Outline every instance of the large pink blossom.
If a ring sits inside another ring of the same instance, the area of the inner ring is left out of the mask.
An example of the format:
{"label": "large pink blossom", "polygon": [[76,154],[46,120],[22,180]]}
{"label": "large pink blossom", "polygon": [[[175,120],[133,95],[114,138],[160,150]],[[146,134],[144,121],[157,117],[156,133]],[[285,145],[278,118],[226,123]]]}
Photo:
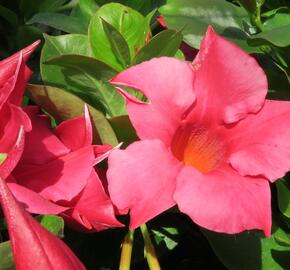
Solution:
{"label": "large pink blossom", "polygon": [[50,120],[47,116],[39,114],[39,108],[34,106],[28,106],[26,111],[30,118],[32,123],[32,131],[26,134],[24,151],[19,163],[14,170],[11,176],[7,179],[9,187],[17,199],[24,204],[27,210],[32,213],[43,214],[58,214],[65,218],[68,223],[77,229],[92,230],[103,230],[112,227],[123,226],[115,217],[113,206],[110,199],[106,193],[99,177],[95,170],[94,165],[106,156],[108,151],[111,147],[105,146],[92,145],[92,129],[89,114],[86,108],[84,116],[63,122],[53,130],[51,128]]}
{"label": "large pink blossom", "polygon": [[218,232],[235,233],[251,229],[262,229],[268,237],[271,231],[271,211],[269,183],[284,175],[290,168],[290,102],[265,100],[267,92],[267,81],[264,73],[255,60],[235,45],[219,36],[209,27],[198,54],[193,63],[184,62],[176,59],[164,57],[150,60],[130,68],[117,75],[112,81],[115,85],[132,87],[139,90],[148,98],[148,102],[144,103],[137,100],[120,88],[117,89],[126,97],[128,114],[141,140],[132,144],[125,150],[116,150],[109,156],[108,183],[112,201],[120,209],[130,211],[131,220],[130,227],[135,228],[176,204],[180,210],[190,216],[192,220],[201,226]]}

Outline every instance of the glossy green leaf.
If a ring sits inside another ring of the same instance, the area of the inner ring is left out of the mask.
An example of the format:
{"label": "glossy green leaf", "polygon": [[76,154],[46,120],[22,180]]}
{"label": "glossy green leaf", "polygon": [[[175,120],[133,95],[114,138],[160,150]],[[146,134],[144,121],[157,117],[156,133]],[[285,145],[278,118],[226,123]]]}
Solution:
{"label": "glossy green leaf", "polygon": [[79,5],[80,9],[84,16],[85,16],[90,19],[94,13],[95,13],[98,8],[98,5],[97,5],[95,0],[79,0]]}
{"label": "glossy green leaf", "polygon": [[159,10],[169,28],[169,29],[182,30],[186,43],[187,43],[195,48],[199,48],[199,44],[207,29],[208,25],[212,25],[218,33],[232,40],[242,46],[249,50],[245,40],[246,34],[241,30],[243,18],[247,17],[247,12],[242,8],[223,0],[193,0],[189,1],[185,0],[169,0],[166,5],[162,6]]}
{"label": "glossy green leaf", "polygon": [[14,264],[13,253],[12,253],[10,241],[8,241],[0,243],[0,270],[13,270],[15,269]]}
{"label": "glossy green leaf", "polygon": [[[42,49],[40,61],[40,68],[42,79],[45,84],[55,86],[77,94],[88,103],[104,111],[105,109],[101,107],[101,105],[96,99],[95,95],[90,93],[83,93],[79,87],[79,84],[71,81],[67,81],[67,77],[63,71],[63,67],[53,65],[45,64],[48,59],[66,54],[73,54],[87,56],[91,56],[92,54],[89,45],[87,36],[83,35],[75,34],[68,35],[56,36],[56,37],[45,35],[45,43]],[[78,73],[74,75],[77,77]]]}
{"label": "glossy green leaf", "polygon": [[128,45],[126,41],[120,32],[114,27],[113,26],[102,19],[102,25],[111,46],[111,48],[118,61],[122,66],[125,69],[129,66],[131,62],[130,51]]}
{"label": "glossy green leaf", "polygon": [[274,45],[280,47],[286,47],[290,45],[290,35],[284,33],[290,33],[290,24],[274,28],[270,30],[267,30],[258,34],[254,35],[249,38],[249,43],[255,45]]}
{"label": "glossy green leaf", "polygon": [[139,51],[134,60],[134,63],[137,64],[155,57],[166,56],[173,56],[177,53],[178,49],[179,48],[182,41],[182,35],[181,33],[174,30],[164,30],[155,36]]}
{"label": "glossy green leaf", "polygon": [[263,27],[264,25],[264,30],[267,31],[272,30],[279,27],[290,25],[290,14],[280,13],[278,13],[273,16],[269,18],[264,22]]}
{"label": "glossy green leaf", "polygon": [[62,238],[64,235],[64,221],[62,217],[51,215],[39,215],[41,216],[37,216],[36,218],[40,224],[56,236]]}
{"label": "glossy green leaf", "polygon": [[109,121],[117,137],[119,142],[123,142],[123,145],[126,146],[135,141],[138,140],[138,137],[134,128],[131,123],[129,118],[128,115],[124,115],[115,117],[109,119]]}
{"label": "glossy green leaf", "polygon": [[89,27],[89,38],[91,47],[95,57],[100,60],[110,65],[119,71],[123,70],[123,66],[119,63],[118,58],[105,32],[102,23],[103,19],[121,33],[129,47],[131,60],[134,56],[136,51],[138,51],[145,43],[146,38],[150,31],[147,19],[136,11],[130,8],[117,3],[110,3],[99,8],[92,18]]}
{"label": "glossy green leaf", "polygon": [[288,182],[283,179],[281,179],[276,182],[278,201],[278,205],[280,210],[283,214],[289,218],[290,218],[290,186],[289,182]]}
{"label": "glossy green leaf", "polygon": [[[54,87],[38,85],[28,85],[27,91],[31,99],[56,119],[60,121],[71,119],[83,115],[85,102],[78,97],[62,89]],[[109,144],[114,146],[118,144],[118,141],[114,132],[111,126],[108,121],[102,113],[89,105],[89,109],[92,120],[94,135],[94,142],[97,143]]]}
{"label": "glossy green leaf", "polygon": [[[65,68],[61,71],[64,75],[67,82],[76,86],[78,86],[78,92],[75,92],[83,96],[87,95],[85,94],[90,94],[90,97],[96,100],[96,102],[100,102],[105,109],[106,113],[110,116],[114,116],[119,115],[126,114],[124,100],[118,92],[114,88],[114,87],[107,82],[110,79],[117,73],[115,70],[104,63],[91,57],[78,55],[63,55],[50,59],[48,59],[46,63],[48,64],[59,65]],[[89,100],[89,104],[92,104]]]}
{"label": "glossy green leaf", "polygon": [[214,251],[219,258],[228,269],[241,270],[247,269],[248,270],[255,270],[259,269],[264,270],[286,270],[289,264],[290,247],[278,244],[275,238],[275,233],[269,238],[264,238],[263,233],[256,231],[249,231],[233,235],[222,234],[209,231],[203,229],[202,231],[207,238]]}
{"label": "glossy green leaf", "polygon": [[43,24],[62,31],[67,33],[71,33],[86,34],[87,32],[87,25],[81,20],[75,17],[69,16],[60,13],[56,13],[45,12],[41,13],[38,13],[33,16],[28,22],[27,20],[27,24],[35,24],[33,23]]}

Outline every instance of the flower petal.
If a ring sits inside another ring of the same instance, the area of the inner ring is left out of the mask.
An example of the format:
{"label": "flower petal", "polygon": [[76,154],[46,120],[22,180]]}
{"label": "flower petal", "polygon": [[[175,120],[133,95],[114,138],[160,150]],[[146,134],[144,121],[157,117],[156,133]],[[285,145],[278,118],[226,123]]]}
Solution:
{"label": "flower petal", "polygon": [[72,150],[73,151],[79,149],[79,148],[91,145],[92,141],[92,126],[87,106],[85,106],[85,111],[84,116],[65,121],[61,123],[57,126],[55,130],[55,134],[59,137],[66,147]]}
{"label": "flower petal", "polygon": [[25,64],[29,57],[39,44],[38,40],[24,49],[5,59],[0,62],[0,110],[4,103],[9,99],[11,103],[16,104],[14,105],[20,106],[25,86],[31,74],[30,70]]}
{"label": "flower petal", "polygon": [[39,164],[37,165],[44,164],[58,157],[66,154],[70,152],[70,151],[57,137],[53,132],[51,128],[50,119],[45,115],[39,115],[40,108],[36,106],[29,106],[24,109],[31,119],[33,130],[26,134],[25,147],[23,155],[21,161],[22,163]]}
{"label": "flower petal", "polygon": [[48,270],[85,270],[84,266],[68,247],[66,244],[46,230],[38,223],[25,211],[17,203],[4,181],[0,177],[0,200],[7,224],[14,256],[15,268],[19,270],[37,269]]}
{"label": "flower petal", "polygon": [[158,140],[144,140],[132,144],[125,150],[114,150],[108,159],[109,167],[107,174],[108,186],[110,196],[113,202],[121,212],[125,209],[130,209],[131,222],[130,223],[130,228],[134,229],[171,207],[175,204],[172,197],[175,187],[175,178],[180,168],[180,164],[171,154],[162,142]]}
{"label": "flower petal", "polygon": [[[86,229],[94,229],[98,231],[114,227],[122,227],[123,225],[116,219],[112,203],[109,197],[105,192],[101,182],[94,169],[90,176],[87,184],[74,206],[74,209],[72,214],[74,217],[75,211],[82,221],[84,217],[89,223],[89,227]],[[83,221],[82,223],[85,227],[86,224]]]}
{"label": "flower petal", "polygon": [[36,214],[52,214],[56,215],[67,210],[68,208],[57,205],[45,199],[37,193],[31,190],[19,185],[15,183],[7,183],[8,186],[15,197],[16,197],[17,201],[23,204],[23,206],[28,212]]}
{"label": "flower petal", "polygon": [[43,165],[33,165],[20,162],[13,172],[14,177],[17,179],[17,183],[37,192],[46,199],[56,202],[59,200],[67,200],[69,201],[79,194],[85,186],[91,173],[92,168],[95,157],[94,154],[93,147],[89,146],[70,153]]}
{"label": "flower petal", "polygon": [[242,175],[262,175],[271,181],[273,181],[285,175],[290,169],[290,102],[284,101],[273,101],[267,100],[263,108],[258,114],[249,116],[232,128],[228,130],[227,134],[229,142],[231,155],[229,159],[232,166]]}
{"label": "flower petal", "polygon": [[193,68],[196,72],[196,77],[194,84],[194,89],[196,93],[197,102],[192,113],[194,118],[198,118],[202,120],[206,118],[217,123],[220,122],[233,123],[244,118],[250,113],[255,113],[260,110],[264,102],[267,91],[267,80],[263,70],[259,66],[255,59],[239,48],[239,47],[216,34],[210,26],[201,44],[199,52],[193,63]]}
{"label": "flower petal", "polygon": [[271,215],[270,192],[269,184],[267,180],[262,178],[242,177],[229,166],[225,166],[211,173],[204,174],[191,167],[184,167],[177,178],[177,187],[174,196],[180,210],[190,216],[193,221],[199,225],[213,231],[234,234],[245,230],[260,229],[264,230],[266,236],[270,236],[271,230]]}
{"label": "flower petal", "polygon": [[142,139],[161,139],[164,143],[168,145],[183,115],[186,111],[193,103],[195,99],[193,88],[193,83],[194,75],[190,64],[173,58],[161,57],[140,64],[132,67],[118,74],[112,81],[115,84],[127,86],[140,90],[149,99],[149,103],[134,102],[133,99],[127,98],[127,108],[130,119],[137,132],[138,136]]}

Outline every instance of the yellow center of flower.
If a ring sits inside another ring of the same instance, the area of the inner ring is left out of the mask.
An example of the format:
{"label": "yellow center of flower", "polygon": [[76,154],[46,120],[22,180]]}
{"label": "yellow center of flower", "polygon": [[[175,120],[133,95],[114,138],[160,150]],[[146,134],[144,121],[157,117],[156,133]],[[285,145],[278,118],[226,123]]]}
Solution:
{"label": "yellow center of flower", "polygon": [[172,152],[175,157],[186,165],[190,165],[198,170],[203,173],[209,172],[215,169],[220,163],[225,153],[224,146],[223,142],[218,136],[214,135],[208,130],[202,127],[194,125],[186,125],[179,128],[176,132],[172,140],[171,144],[171,148]]}

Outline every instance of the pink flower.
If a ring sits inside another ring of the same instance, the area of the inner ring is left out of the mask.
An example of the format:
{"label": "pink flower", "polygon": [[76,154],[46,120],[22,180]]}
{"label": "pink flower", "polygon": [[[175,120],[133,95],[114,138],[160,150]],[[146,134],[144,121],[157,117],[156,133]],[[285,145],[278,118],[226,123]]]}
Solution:
{"label": "pink flower", "polygon": [[94,169],[94,165],[108,155],[107,151],[112,147],[92,145],[92,129],[89,114],[86,108],[84,117],[82,117],[63,122],[53,131],[50,126],[50,121],[47,116],[39,114],[39,108],[30,106],[25,109],[30,118],[32,123],[32,131],[27,133],[23,155],[17,166],[7,181],[10,188],[17,200],[23,203],[28,211],[32,213],[43,214],[58,214],[65,218],[70,225],[79,229],[92,230],[103,230],[112,227],[123,226],[115,217],[113,206],[110,199],[104,190],[102,183]]}
{"label": "pink flower", "polygon": [[[39,43],[39,40],[26,48],[4,60],[0,61],[0,153],[4,153],[8,154],[8,157],[0,167],[0,177],[5,179],[16,164],[18,160],[14,157],[11,156],[15,144],[19,145],[21,138],[24,134],[23,129],[21,132],[22,126],[28,132],[31,128],[30,120],[21,108],[21,103],[24,90],[31,73],[30,69],[25,64],[31,54]],[[22,154],[18,154],[18,158]]]}
{"label": "pink flower", "polygon": [[0,62],[0,153],[6,157],[5,161],[1,160],[0,169],[0,203],[6,219],[14,257],[15,267],[19,270],[41,269],[46,270],[58,269],[65,270],[69,270],[74,269],[78,270],[85,269],[83,265],[66,245],[60,240],[43,228],[29,215],[18,204],[8,188],[4,180],[11,172],[19,160],[23,151],[24,143],[24,129],[27,131],[31,129],[30,120],[20,107],[24,89],[31,73],[29,68],[24,64],[39,42],[36,42],[14,55]]}
{"label": "pink flower", "polygon": [[6,185],[5,180],[4,182],[0,176],[0,201],[6,220],[9,232],[10,239],[14,256],[14,262],[17,270],[32,270],[36,269],[49,270],[82,270],[86,268],[83,265],[68,247],[60,240],[45,229],[39,224],[26,212],[22,208],[16,201]]}
{"label": "pink flower", "polygon": [[213,29],[209,28],[194,63],[183,62],[176,59],[164,57],[151,60],[130,68],[116,76],[111,82],[141,90],[149,99],[148,103],[139,102],[122,89],[118,89],[126,98],[129,116],[141,140],[132,144],[125,150],[114,150],[109,158],[108,180],[111,199],[119,209],[130,211],[131,220],[130,227],[135,228],[176,204],[180,210],[201,226],[218,232],[235,233],[251,229],[262,229],[268,237],[271,230],[271,211],[269,183],[284,175],[290,168],[290,102],[264,100],[267,93],[267,81],[264,73],[255,60],[233,44],[214,33]]}

